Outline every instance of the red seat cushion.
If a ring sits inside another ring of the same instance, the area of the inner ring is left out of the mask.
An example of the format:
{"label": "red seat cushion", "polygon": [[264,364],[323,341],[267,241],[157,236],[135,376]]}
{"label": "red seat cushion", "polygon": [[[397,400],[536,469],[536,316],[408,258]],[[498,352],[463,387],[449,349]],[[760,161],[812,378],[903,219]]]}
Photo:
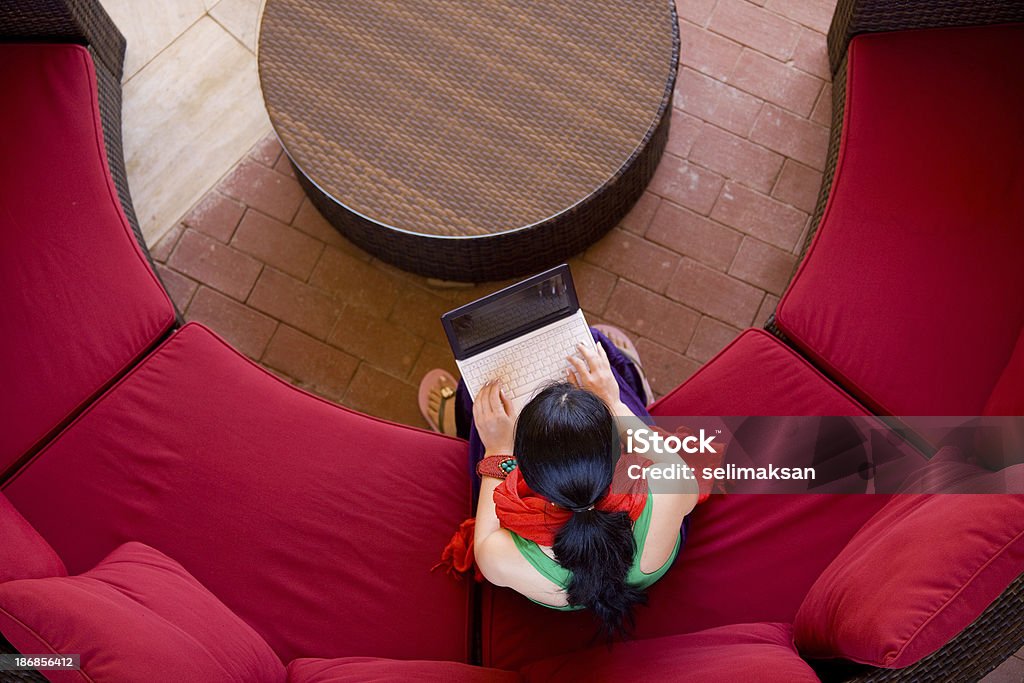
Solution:
{"label": "red seat cushion", "polygon": [[41,578],[68,575],[65,566],[53,549],[11,504],[6,497],[0,494],[0,571],[0,583],[16,579]]}
{"label": "red seat cushion", "polygon": [[470,585],[431,571],[454,528],[470,514],[470,492],[466,469],[466,442],[363,415],[302,392],[261,369],[202,326],[189,323],[89,409],[5,486],[7,496],[63,557],[70,571],[81,571],[127,539],[145,542],[173,556],[231,609],[253,626],[282,658],[359,655],[466,661]]}
{"label": "red seat cushion", "polygon": [[693,415],[813,415],[856,416],[868,414],[864,407],[775,337],[763,330],[749,329],[743,333],[713,359],[704,365],[689,379],[650,407],[650,411],[654,416]]}
{"label": "red seat cushion", "polygon": [[96,81],[91,59],[86,49],[73,45],[0,44],[0,91],[5,99],[0,111],[0,130],[5,131],[0,166],[0,318],[5,322],[0,342],[0,412],[4,417],[4,434],[0,442],[0,476],[144,354],[175,323],[173,306],[147,263],[126,220],[108,171],[98,110]]}
{"label": "red seat cushion", "polygon": [[[791,621],[811,584],[867,518],[886,502],[884,495],[716,495],[693,511],[688,541],[670,572],[648,590],[649,605],[637,609],[636,637],[649,638],[690,632],[727,624],[763,621]],[[761,330],[748,330],[678,388],[653,406],[652,414],[664,416],[725,415],[866,415],[860,406],[775,338]],[[534,604],[510,590],[485,585],[482,630],[484,664],[511,670],[536,659],[587,648],[594,633],[594,621],[586,612],[556,612]]]}
{"label": "red seat cushion", "polygon": [[[826,210],[813,244],[775,312],[779,327],[822,368],[875,410],[896,415],[980,415],[1004,370],[1024,325],[1024,230],[1020,230],[1024,207],[1024,72],[1024,25],[869,34],[855,37],[849,46],[845,116],[841,149]],[[1024,394],[1024,374],[1003,390]]]}
{"label": "red seat cushion", "polygon": [[522,680],[521,676],[517,673],[453,662],[417,660],[410,661],[365,657],[347,657],[335,659],[296,659],[287,666],[288,683],[355,683],[399,681],[414,683],[516,683]]}
{"label": "red seat cushion", "polygon": [[80,576],[23,580],[0,584],[0,630],[22,654],[79,654],[81,670],[47,670],[50,681],[232,681],[251,681],[255,683],[284,683],[286,669],[268,645],[248,626],[199,583],[180,564],[156,550],[140,543],[129,543],[119,547],[94,568]]}
{"label": "red seat cushion", "polygon": [[[818,658],[843,658],[875,666],[905,668],[940,648],[970,623],[1017,577],[1024,572],[1024,495],[939,494],[894,496],[858,533],[815,582],[799,610],[795,623],[797,643],[803,655]],[[983,475],[997,479],[1001,474]]]}
{"label": "red seat cushion", "polygon": [[524,672],[530,682],[559,681],[650,681],[691,680],[703,683],[734,683],[738,681],[757,681],[763,683],[796,683],[802,681],[818,683],[819,679],[807,663],[802,660],[793,647],[792,626],[775,622],[731,625],[690,634],[628,642],[550,658],[527,667]]}

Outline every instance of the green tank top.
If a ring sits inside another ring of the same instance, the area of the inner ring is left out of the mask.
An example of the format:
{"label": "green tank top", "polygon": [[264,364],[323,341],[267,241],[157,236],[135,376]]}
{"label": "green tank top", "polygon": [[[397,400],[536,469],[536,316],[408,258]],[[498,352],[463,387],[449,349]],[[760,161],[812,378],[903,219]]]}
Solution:
{"label": "green tank top", "polygon": [[[677,536],[675,547],[666,562],[653,573],[644,573],[639,566],[649,528],[653,510],[653,495],[649,492],[643,511],[632,527],[637,549],[636,555],[626,577],[626,582],[630,585],[644,590],[660,579],[667,571],[677,557],[680,547],[681,536]],[[547,579],[564,589],[568,586],[571,578],[571,572],[560,565],[540,548],[538,544],[510,531],[515,544],[522,556]],[[531,599],[534,603],[560,611],[584,610],[584,606],[554,606]]]}

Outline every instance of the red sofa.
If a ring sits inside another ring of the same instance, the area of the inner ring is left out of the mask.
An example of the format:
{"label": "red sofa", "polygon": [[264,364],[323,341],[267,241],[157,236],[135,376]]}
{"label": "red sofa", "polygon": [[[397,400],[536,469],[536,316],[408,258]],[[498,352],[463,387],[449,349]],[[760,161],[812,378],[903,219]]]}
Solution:
{"label": "red sofa", "polygon": [[[1024,496],[718,495],[696,509],[687,545],[676,567],[651,589],[632,642],[593,648],[587,614],[546,611],[507,590],[461,582],[431,570],[453,529],[472,511],[464,442],[356,413],[300,391],[262,370],[200,324],[176,325],[176,315],[133,231],[133,217],[103,103],[121,55],[87,36],[101,16],[80,14],[81,2],[55,3],[90,44],[0,44],[0,127],[9,132],[0,164],[1,381],[4,387],[0,457],[0,632],[19,653],[79,655],[90,680],[618,680],[623,678],[715,681],[978,677],[1021,646],[1024,632]],[[1004,26],[870,35],[852,40],[837,87],[841,126],[825,216],[775,318],[783,336],[750,329],[651,409],[657,415],[1019,414],[1024,391],[1021,288],[1022,130],[1024,78],[1004,60],[1020,53],[1024,29]],[[836,16],[835,41],[869,14],[870,3]],[[50,680],[84,680],[77,671],[46,671]],[[0,35],[25,18],[0,14]],[[73,40],[51,28],[43,36]]]}

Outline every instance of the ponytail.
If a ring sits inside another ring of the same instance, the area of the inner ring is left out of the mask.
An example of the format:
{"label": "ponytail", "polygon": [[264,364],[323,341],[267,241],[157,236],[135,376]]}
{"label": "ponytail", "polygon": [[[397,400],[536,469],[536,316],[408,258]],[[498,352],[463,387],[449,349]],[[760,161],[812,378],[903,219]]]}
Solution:
{"label": "ponytail", "polygon": [[598,617],[606,636],[627,635],[634,625],[633,605],[646,602],[646,593],[625,582],[637,551],[630,518],[626,512],[607,512],[595,509],[594,505],[609,489],[620,449],[618,433],[613,417],[604,402],[591,392],[563,383],[547,387],[524,407],[517,421],[514,451],[523,477],[530,488],[554,504],[573,511],[571,518],[556,535],[553,549],[556,561],[573,575],[566,589],[569,605],[589,607]]}
{"label": "ponytail", "polygon": [[553,548],[555,556],[561,566],[573,573],[567,590],[569,605],[585,605],[594,611],[608,636],[629,634],[634,625],[632,606],[646,602],[646,594],[641,590],[627,584],[625,579],[634,561],[637,549],[630,518],[626,512],[607,512],[592,509],[575,513],[557,534]]}

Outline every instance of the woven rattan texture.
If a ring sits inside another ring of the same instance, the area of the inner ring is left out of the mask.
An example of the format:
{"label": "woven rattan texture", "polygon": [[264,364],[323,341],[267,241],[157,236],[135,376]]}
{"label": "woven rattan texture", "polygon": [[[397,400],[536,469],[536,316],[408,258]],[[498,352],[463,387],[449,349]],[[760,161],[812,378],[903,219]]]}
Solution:
{"label": "woven rattan texture", "polygon": [[73,42],[90,46],[95,61],[100,62],[119,80],[122,74],[124,54],[126,45],[125,40],[97,0],[4,0],[0,5],[0,36],[4,40],[29,40],[35,42]]}
{"label": "woven rattan texture", "polygon": [[[35,670],[25,670],[23,671],[0,671],[0,683],[46,683],[47,678],[39,672]],[[12,645],[0,633],[0,653],[9,654],[22,654]]]}
{"label": "woven rattan texture", "polygon": [[810,227],[803,243],[798,261],[802,261],[821,223],[834,179],[840,151],[846,98],[846,59],[845,54],[839,68],[834,77],[832,92],[832,114],[828,150],[824,172],[814,212],[811,219]]}
{"label": "woven rattan texture", "polygon": [[850,39],[860,33],[930,28],[1008,23],[1024,21],[1024,2],[1020,0],[839,0],[828,36],[829,55],[833,73],[837,71],[846,51]]}
{"label": "woven rattan texture", "polygon": [[911,666],[901,669],[883,669],[835,662],[815,664],[816,672],[825,682],[862,683],[887,683],[896,681],[919,683],[969,683],[980,680],[1011,656],[1024,644],[1024,574],[1022,574],[973,622],[939,650]]}
{"label": "woven rattan texture", "polygon": [[643,191],[657,167],[668,136],[670,116],[664,115],[649,141],[600,192],[553,220],[520,230],[470,239],[447,239],[388,230],[341,207],[309,181],[300,169],[296,169],[299,181],[317,209],[358,246],[401,268],[426,276],[458,281],[491,281],[520,276],[552,266],[583,250],[617,224],[629,210]]}
{"label": "woven rattan texture", "polygon": [[343,206],[377,223],[415,233],[442,236],[485,236],[541,223],[587,199],[606,184],[649,139],[665,110],[675,76],[676,34],[672,6],[664,0],[576,0],[572,2],[540,3],[506,0],[485,3],[388,0],[345,4],[343,12],[331,0],[268,0],[263,19],[259,55],[261,81],[270,116],[288,154],[310,181]]}

